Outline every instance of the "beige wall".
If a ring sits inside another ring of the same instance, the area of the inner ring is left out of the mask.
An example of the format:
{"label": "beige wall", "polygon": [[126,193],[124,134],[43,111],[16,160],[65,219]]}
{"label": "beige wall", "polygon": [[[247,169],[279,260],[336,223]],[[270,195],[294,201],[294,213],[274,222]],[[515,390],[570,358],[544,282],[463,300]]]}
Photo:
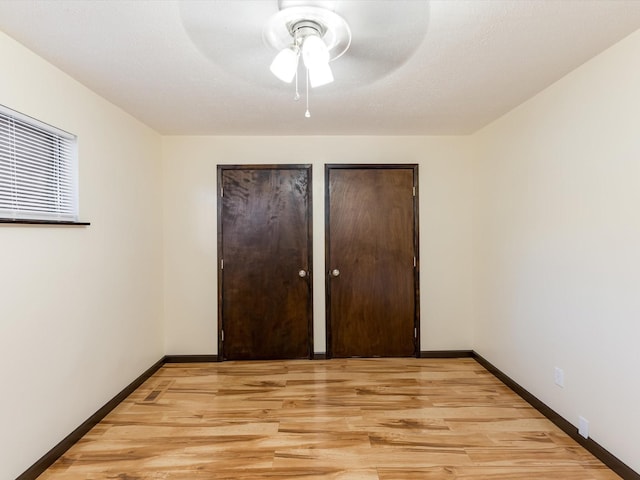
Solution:
{"label": "beige wall", "polygon": [[80,219],[92,222],[90,227],[58,227],[0,226],[0,363],[3,368],[0,404],[0,479],[15,478],[163,355],[161,292],[162,265],[160,165],[160,137],[155,133],[0,33],[0,60],[4,69],[0,79],[0,103],[79,135]]}
{"label": "beige wall", "polygon": [[[474,136],[479,154],[475,165],[476,311],[474,349],[577,426],[579,415],[589,419],[591,437],[640,472],[640,347],[640,112],[640,32],[635,33]],[[555,386],[553,373],[556,366],[565,370],[565,388]]]}
{"label": "beige wall", "polygon": [[167,354],[217,354],[216,164],[286,163],[313,164],[314,298],[314,352],[325,352],[324,231],[324,165],[328,163],[418,163],[419,169],[421,343],[421,350],[471,349],[472,292],[471,287],[471,165],[467,139],[457,137],[165,137],[163,141],[165,280],[165,311]]}

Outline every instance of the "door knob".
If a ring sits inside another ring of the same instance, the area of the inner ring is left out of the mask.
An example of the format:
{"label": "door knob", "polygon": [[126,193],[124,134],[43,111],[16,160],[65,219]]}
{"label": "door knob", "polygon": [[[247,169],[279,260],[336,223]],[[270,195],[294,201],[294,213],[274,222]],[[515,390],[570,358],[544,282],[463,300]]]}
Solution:
{"label": "door knob", "polygon": [[340,275],[340,271],[337,269],[333,269],[330,273],[330,275],[334,277],[338,277]]}
{"label": "door knob", "polygon": [[307,272],[304,270],[300,270],[298,273],[299,277],[303,278],[307,276]]}

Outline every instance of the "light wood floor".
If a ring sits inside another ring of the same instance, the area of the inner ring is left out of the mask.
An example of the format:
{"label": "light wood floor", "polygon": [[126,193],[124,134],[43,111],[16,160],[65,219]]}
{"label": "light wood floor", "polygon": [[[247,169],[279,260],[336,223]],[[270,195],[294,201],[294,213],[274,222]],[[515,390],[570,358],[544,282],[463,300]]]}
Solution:
{"label": "light wood floor", "polygon": [[599,480],[620,478],[471,359],[408,359],[359,359],[316,361],[236,362],[201,364],[167,364],[161,369],[41,476],[42,480],[233,479],[361,479],[370,480],[527,479]]}

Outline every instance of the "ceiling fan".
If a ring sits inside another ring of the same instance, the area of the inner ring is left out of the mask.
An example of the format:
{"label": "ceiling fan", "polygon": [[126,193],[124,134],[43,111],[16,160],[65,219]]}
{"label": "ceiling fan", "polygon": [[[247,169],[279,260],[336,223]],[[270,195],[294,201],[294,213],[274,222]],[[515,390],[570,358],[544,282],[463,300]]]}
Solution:
{"label": "ceiling fan", "polygon": [[307,108],[304,116],[310,117],[308,106],[308,87],[321,94],[363,87],[390,74],[408,60],[422,42],[428,29],[429,15],[429,0],[336,0],[332,1],[304,0],[257,0],[253,1],[221,0],[214,2],[204,2],[200,0],[184,0],[179,3],[183,27],[192,41],[203,54],[227,73],[258,87],[271,91],[282,90],[282,82],[290,83],[296,80],[295,100],[299,99],[298,76],[302,77],[307,90]]}

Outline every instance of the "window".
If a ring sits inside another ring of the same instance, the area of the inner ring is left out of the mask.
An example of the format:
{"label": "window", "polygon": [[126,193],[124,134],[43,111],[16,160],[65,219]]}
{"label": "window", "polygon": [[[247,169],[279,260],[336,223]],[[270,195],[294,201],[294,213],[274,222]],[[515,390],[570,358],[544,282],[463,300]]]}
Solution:
{"label": "window", "polygon": [[8,221],[78,222],[77,182],[77,138],[73,135],[0,105],[0,220]]}

